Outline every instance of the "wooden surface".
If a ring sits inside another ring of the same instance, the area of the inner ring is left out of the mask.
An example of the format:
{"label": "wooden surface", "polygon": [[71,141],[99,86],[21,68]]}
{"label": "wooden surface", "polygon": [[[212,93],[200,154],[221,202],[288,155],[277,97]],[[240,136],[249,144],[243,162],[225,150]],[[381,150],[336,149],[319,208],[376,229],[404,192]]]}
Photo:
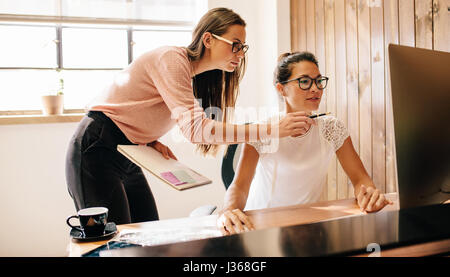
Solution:
{"label": "wooden surface", "polygon": [[450,35],[449,37],[450,29],[450,13],[448,10],[450,7],[450,0],[433,0],[433,42],[433,46],[435,50],[444,51],[450,52]]}
{"label": "wooden surface", "polygon": [[[347,67],[346,51],[345,6],[345,1],[335,1],[335,30],[336,70],[335,74],[336,80],[336,107],[340,107],[336,111],[335,115],[344,122],[348,123],[348,106],[346,69]],[[337,173],[336,180],[337,183],[342,185],[337,191],[337,199],[345,199],[349,197],[348,188],[349,181],[347,176],[337,158],[335,160]]]}
{"label": "wooden surface", "polygon": [[[326,101],[326,111],[331,113],[336,116],[336,62],[335,37],[334,0],[324,0],[324,13],[325,35],[325,73],[320,68],[322,74],[330,78],[329,79],[327,87],[324,91],[321,102]],[[337,159],[335,155],[333,155],[330,162],[327,177],[328,184],[327,189],[328,194],[326,200],[336,200],[338,191],[337,188]],[[300,47],[298,50],[305,50]]]}
{"label": "wooden surface", "polygon": [[[372,92],[371,57],[370,16],[369,1],[356,1],[357,19],[358,41],[358,66],[359,70],[358,75],[358,88],[359,110],[359,130],[360,134],[359,149],[359,155],[364,166],[368,172],[369,176],[373,177],[372,170],[372,130],[371,110],[372,111],[371,99]],[[385,184],[374,184],[379,188]]]}
{"label": "wooden surface", "polygon": [[433,21],[433,17],[432,8],[433,0],[415,0],[415,16],[416,22],[415,26],[416,38],[416,47],[429,49],[433,49],[433,27],[432,29]]}
{"label": "wooden surface", "polygon": [[[357,205],[356,201],[353,197],[352,199],[325,201],[312,204],[291,206],[249,211],[245,212],[252,220],[256,229],[260,229],[273,227],[288,226],[311,223],[327,220],[352,216],[356,216],[362,214]],[[386,197],[394,202],[394,205],[387,205],[381,212],[390,211],[399,209],[397,195],[396,193],[386,194]]]}
{"label": "wooden surface", "polygon": [[384,32],[384,21],[382,0],[381,2],[376,4],[372,2],[370,6],[370,25],[371,47],[371,73],[372,89],[371,100],[372,112],[371,116],[372,124],[372,178],[375,184],[379,185],[380,190],[384,193],[386,192],[386,163],[386,143],[385,108],[385,73]]}
{"label": "wooden surface", "polygon": [[[356,0],[348,0],[345,5],[345,33],[346,39],[345,43],[346,55],[346,69],[343,70],[346,72],[347,98],[343,101],[347,100],[346,108],[347,110],[347,125],[353,145],[357,153],[359,153],[359,110],[358,87],[358,56],[354,54],[358,52],[357,14],[356,7]],[[348,195],[354,195],[354,189],[351,182],[347,182],[348,186]]]}
{"label": "wooden surface", "polygon": [[[358,207],[354,198],[352,199],[326,201],[312,204],[291,206],[249,211],[246,212],[254,223],[255,229],[259,230],[267,228],[289,226],[310,223],[339,218],[361,215],[361,212]],[[199,230],[199,228],[217,228],[216,223],[217,215],[210,215],[210,216],[182,218],[132,224],[118,225],[119,232],[126,230],[161,230],[163,233],[171,228],[176,230],[181,229],[188,231],[191,230]],[[108,242],[104,241],[81,243],[70,241],[67,249],[68,255],[74,257],[79,256]],[[386,194],[388,199],[392,200],[394,204],[385,207],[381,212],[399,209],[397,193]],[[111,239],[116,239],[119,235]]]}
{"label": "wooden surface", "polygon": [[399,42],[401,45],[413,47],[415,46],[415,17],[414,0],[398,0],[398,7],[399,11],[398,15],[399,27]]}
{"label": "wooden surface", "polygon": [[[386,174],[386,190],[384,191],[391,192],[396,191],[396,186],[395,153],[395,148],[393,114],[392,106],[391,87],[390,73],[389,66],[387,66],[385,72],[385,108],[386,126],[385,130],[386,148],[385,158],[386,168],[385,166]],[[399,5],[398,1],[384,1],[384,56],[384,61],[385,65],[389,65],[389,59],[388,48],[389,44],[399,44]]]}

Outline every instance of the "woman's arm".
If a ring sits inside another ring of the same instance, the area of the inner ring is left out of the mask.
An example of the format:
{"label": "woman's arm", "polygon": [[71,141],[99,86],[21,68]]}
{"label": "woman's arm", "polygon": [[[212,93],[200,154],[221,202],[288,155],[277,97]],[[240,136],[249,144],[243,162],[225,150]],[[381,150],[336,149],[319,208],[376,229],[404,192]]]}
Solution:
{"label": "woman's arm", "polygon": [[315,121],[307,116],[306,112],[295,112],[286,114],[282,118],[262,124],[243,124],[239,125],[235,124],[225,123],[207,118],[202,109],[198,107],[196,112],[187,110],[183,112],[183,108],[179,108],[176,113],[172,111],[172,116],[177,119],[178,124],[184,136],[192,143],[209,144],[233,144],[259,141],[264,139],[279,138],[290,136],[296,137],[304,134],[311,124],[317,125]]}
{"label": "woman's arm", "polygon": [[375,212],[380,210],[388,204],[392,204],[392,201],[386,199],[384,195],[378,190],[365,169],[363,164],[353,146],[350,136],[344,141],[343,145],[335,152],[339,160],[339,161],[347,175],[350,179],[354,187],[354,193],[357,200],[358,204],[362,211],[371,212]]}
{"label": "woman's arm", "polygon": [[240,209],[243,210],[245,206],[248,195],[249,189],[254,176],[257,164],[259,159],[259,154],[252,145],[245,144],[243,148],[234,178],[232,183],[228,189],[225,195],[224,206],[224,210]]}
{"label": "woman's arm", "polygon": [[218,222],[218,226],[221,230],[223,234],[235,234],[244,231],[244,224],[249,230],[253,229],[253,225],[247,216],[242,211],[245,207],[251,183],[254,176],[256,167],[260,156],[253,146],[245,144],[242,151],[233,182],[225,193],[224,207],[219,214]]}
{"label": "woman's arm", "polygon": [[249,142],[254,142],[270,138],[280,138],[288,136],[292,136],[294,137],[302,135],[308,130],[311,124],[317,124],[313,119],[309,118],[305,112],[301,111],[302,112],[295,112],[287,114],[278,120],[274,120],[271,122],[264,124],[253,124],[237,125],[215,121],[210,135],[213,137],[214,143],[221,144],[223,143],[228,144],[242,143]]}

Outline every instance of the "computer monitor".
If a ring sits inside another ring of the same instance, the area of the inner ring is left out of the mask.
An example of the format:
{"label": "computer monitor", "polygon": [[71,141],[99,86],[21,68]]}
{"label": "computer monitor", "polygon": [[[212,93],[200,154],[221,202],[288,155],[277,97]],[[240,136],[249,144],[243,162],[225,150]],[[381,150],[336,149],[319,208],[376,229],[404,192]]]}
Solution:
{"label": "computer monitor", "polygon": [[389,55],[395,139],[398,193],[399,193],[400,209],[441,203],[450,198],[450,63],[450,53],[396,45],[390,44],[389,49]]}

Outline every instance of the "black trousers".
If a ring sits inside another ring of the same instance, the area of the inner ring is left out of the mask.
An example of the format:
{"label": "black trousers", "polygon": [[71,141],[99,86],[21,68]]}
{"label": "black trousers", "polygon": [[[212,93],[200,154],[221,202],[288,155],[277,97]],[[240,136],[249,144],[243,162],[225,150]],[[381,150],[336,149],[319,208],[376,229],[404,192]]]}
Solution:
{"label": "black trousers", "polygon": [[100,206],[109,208],[108,220],[117,224],[133,223],[145,221],[158,220],[159,218],[154,198],[146,179],[141,169],[117,151],[117,144],[123,144],[128,145],[132,144],[110,118],[101,112],[90,111],[82,120],[70,142],[66,158],[66,177],[69,193],[73,199],[77,210],[90,207]]}

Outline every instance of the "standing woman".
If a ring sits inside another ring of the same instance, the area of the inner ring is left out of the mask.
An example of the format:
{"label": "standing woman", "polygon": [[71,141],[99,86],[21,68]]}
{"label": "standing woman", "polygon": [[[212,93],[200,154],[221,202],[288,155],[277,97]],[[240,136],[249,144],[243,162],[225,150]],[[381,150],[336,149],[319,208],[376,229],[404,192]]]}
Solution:
{"label": "standing woman", "polygon": [[[176,158],[168,147],[157,141],[177,123],[186,138],[197,146],[204,154],[215,153],[219,144],[241,143],[272,137],[298,136],[304,134],[313,122],[302,112],[289,114],[276,123],[264,125],[235,125],[227,123],[226,107],[234,107],[238,93],[239,85],[245,70],[245,53],[249,47],[245,43],[245,21],[230,9],[217,8],[209,11],[203,16],[193,32],[192,42],[187,48],[166,46],[155,49],[140,56],[121,72],[110,85],[89,107],[89,111],[80,123],[70,143],[66,160],[66,176],[69,192],[74,201],[77,210],[95,206],[103,206],[109,209],[109,220],[118,224],[132,223],[159,219],[154,198],[142,170],[117,151],[117,144],[130,144],[147,145],[157,150],[166,158]],[[218,107],[224,112],[223,116],[216,121],[207,117],[204,110],[209,107]]]}

